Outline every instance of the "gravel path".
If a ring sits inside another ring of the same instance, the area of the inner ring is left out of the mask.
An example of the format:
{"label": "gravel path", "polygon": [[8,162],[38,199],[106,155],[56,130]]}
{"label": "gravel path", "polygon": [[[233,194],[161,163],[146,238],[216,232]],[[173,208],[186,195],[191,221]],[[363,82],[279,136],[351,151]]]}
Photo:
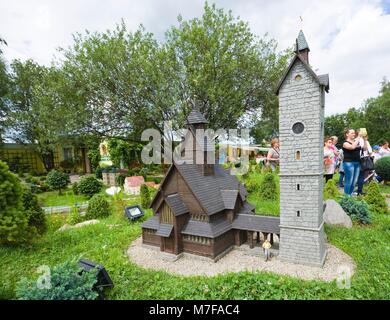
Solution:
{"label": "gravel path", "polygon": [[131,261],[140,266],[147,269],[160,270],[179,275],[190,276],[200,275],[203,276],[214,276],[220,274],[231,272],[250,271],[261,271],[272,272],[308,280],[316,279],[326,281],[331,281],[338,277],[345,268],[339,269],[345,266],[352,276],[355,269],[355,265],[350,257],[342,251],[327,243],[328,252],[324,267],[323,268],[298,265],[290,263],[282,262],[277,257],[273,257],[271,261],[265,262],[262,255],[261,248],[249,249],[249,245],[244,245],[234,249],[215,263],[209,259],[185,253],[178,260],[174,261],[174,256],[160,252],[158,248],[142,245],[142,238],[140,237],[134,241],[128,249],[127,253]]}

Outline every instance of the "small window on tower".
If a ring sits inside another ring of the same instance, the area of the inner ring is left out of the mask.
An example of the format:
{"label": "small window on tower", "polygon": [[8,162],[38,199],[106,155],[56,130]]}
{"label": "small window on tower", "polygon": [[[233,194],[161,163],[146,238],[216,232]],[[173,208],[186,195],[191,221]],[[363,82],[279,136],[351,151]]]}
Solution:
{"label": "small window on tower", "polygon": [[297,217],[300,217],[301,215],[301,211],[299,209],[297,212]]}
{"label": "small window on tower", "polygon": [[297,81],[300,81],[302,78],[303,77],[299,74],[298,73],[295,77],[296,82]]}
{"label": "small window on tower", "polygon": [[301,160],[301,152],[300,151],[296,151],[295,156],[295,160]]}
{"label": "small window on tower", "polygon": [[298,183],[296,187],[299,192],[300,189],[300,183],[299,185]]}

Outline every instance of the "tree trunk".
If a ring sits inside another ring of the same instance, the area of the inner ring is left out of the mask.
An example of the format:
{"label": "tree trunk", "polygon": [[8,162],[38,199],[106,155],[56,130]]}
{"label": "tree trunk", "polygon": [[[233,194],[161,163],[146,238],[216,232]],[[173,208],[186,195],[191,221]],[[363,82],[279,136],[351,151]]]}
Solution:
{"label": "tree trunk", "polygon": [[42,161],[46,171],[48,172],[53,169],[54,169],[54,155],[53,151],[49,151],[41,154]]}

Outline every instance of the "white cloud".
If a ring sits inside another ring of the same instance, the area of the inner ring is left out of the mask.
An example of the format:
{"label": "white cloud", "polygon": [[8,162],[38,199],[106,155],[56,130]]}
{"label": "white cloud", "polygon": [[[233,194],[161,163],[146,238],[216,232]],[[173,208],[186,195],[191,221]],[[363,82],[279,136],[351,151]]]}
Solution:
{"label": "white cloud", "polygon": [[[300,28],[302,27],[310,47],[310,62],[318,73],[329,73],[331,90],[327,97],[326,113],[331,114],[346,111],[350,106],[359,107],[366,98],[377,95],[381,81],[384,76],[390,77],[390,17],[388,7],[386,12],[383,6],[385,2],[378,0],[327,0],[289,0],[267,1],[246,0],[242,1],[224,0],[216,0],[217,6],[232,10],[234,16],[240,16],[244,21],[248,21],[252,31],[260,36],[267,32],[278,41],[280,50],[293,44]],[[176,17],[180,12],[185,20],[202,15],[203,1],[157,0],[130,1],[124,0],[101,1],[97,0],[72,0],[64,1],[37,0],[33,2],[26,0],[16,0],[6,3],[0,2],[0,36],[5,38],[10,46],[4,48],[6,57],[9,61],[15,58],[25,59],[30,58],[44,64],[49,64],[58,47],[66,47],[72,43],[72,33],[82,32],[86,29],[93,31],[102,31],[113,27],[123,19],[130,30],[135,30],[141,22],[148,31],[153,32],[159,40],[163,40],[165,31],[171,26],[177,24]],[[303,24],[298,18],[303,16]]]}

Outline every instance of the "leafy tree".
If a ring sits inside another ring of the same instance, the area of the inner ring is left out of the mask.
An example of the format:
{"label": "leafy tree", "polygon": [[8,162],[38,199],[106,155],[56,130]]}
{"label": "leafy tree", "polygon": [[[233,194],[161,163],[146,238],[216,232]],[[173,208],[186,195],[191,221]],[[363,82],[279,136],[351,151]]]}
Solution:
{"label": "leafy tree", "polygon": [[50,271],[50,278],[44,279],[48,282],[41,282],[36,279],[28,280],[27,278],[23,278],[18,284],[16,290],[17,298],[21,300],[94,300],[98,297],[98,293],[93,289],[97,281],[97,271],[93,269],[87,272],[82,272],[82,268],[74,262],[66,262],[62,264],[54,267]]}
{"label": "leafy tree", "polygon": [[286,65],[287,60],[286,55],[276,53],[276,42],[267,38],[259,39],[250,31],[248,23],[234,17],[230,10],[227,14],[223,9],[217,9],[215,5],[210,6],[205,3],[203,17],[186,21],[179,16],[179,27],[173,27],[167,32],[165,50],[172,60],[173,69],[177,71],[176,82],[179,89],[181,103],[188,113],[188,106],[185,102],[195,97],[201,112],[204,113],[212,128],[236,128],[240,119],[246,113],[256,113],[268,111],[267,107],[274,111],[269,113],[275,114],[277,105],[274,93],[274,89]]}
{"label": "leafy tree", "polygon": [[28,216],[25,215],[23,211],[22,194],[22,188],[19,180],[16,175],[10,172],[8,167],[4,162],[0,161],[0,244],[17,244],[25,242],[29,240],[28,231]]}
{"label": "leafy tree", "polygon": [[347,122],[347,118],[346,114],[334,114],[336,115],[332,115],[325,118],[324,127],[324,135],[327,136],[337,136],[338,138],[339,144],[341,147],[341,145],[345,139],[344,137],[344,133],[345,129],[349,126]]}
{"label": "leafy tree", "polygon": [[15,129],[10,132],[9,138],[19,143],[29,143],[41,157],[47,172],[54,167],[54,149],[60,135],[60,132],[67,122],[65,117],[60,113],[57,102],[53,101],[56,94],[56,86],[54,85],[58,72],[54,69],[49,69],[39,65],[33,61],[29,60],[22,62],[15,59],[11,65],[11,69],[9,91],[8,97],[10,101],[10,107],[8,125]]}
{"label": "leafy tree", "polygon": [[329,136],[334,135],[338,136],[340,144],[344,139],[344,130],[347,128],[359,129],[360,128],[367,128],[370,143],[372,145],[381,143],[384,139],[390,141],[390,129],[389,125],[390,121],[390,82],[384,79],[381,85],[381,89],[378,97],[367,99],[362,107],[358,109],[354,108],[351,108],[345,113],[333,115],[326,117],[324,126],[325,134]]}
{"label": "leafy tree", "polygon": [[113,138],[108,141],[108,147],[111,159],[115,167],[129,167],[133,161],[139,161],[143,145],[139,143],[132,143],[125,141],[121,139]]}
{"label": "leafy tree", "polygon": [[70,182],[70,179],[68,174],[55,170],[51,170],[47,176],[47,183],[52,189],[57,190],[58,190],[60,195],[61,195],[61,190],[67,186]]}
{"label": "leafy tree", "polygon": [[148,97],[155,88],[151,88],[151,80],[147,72],[156,67],[154,56],[157,51],[157,42],[153,39],[152,34],[146,32],[142,27],[133,33],[127,31],[123,21],[115,30],[102,33],[96,32],[92,33],[87,31],[85,35],[78,33],[74,36],[74,43],[69,49],[61,49],[64,54],[63,70],[66,80],[66,90],[76,93],[68,103],[72,110],[79,110],[73,122],[75,130],[81,134],[90,134],[101,137],[124,137],[137,133],[137,140],[140,135],[139,127],[144,125],[144,105],[151,105]]}
{"label": "leafy tree", "polygon": [[379,97],[368,99],[363,109],[364,113],[365,125],[367,129],[369,135],[369,139],[372,145],[381,143],[384,139],[390,142],[390,82],[385,79],[382,83]]}

